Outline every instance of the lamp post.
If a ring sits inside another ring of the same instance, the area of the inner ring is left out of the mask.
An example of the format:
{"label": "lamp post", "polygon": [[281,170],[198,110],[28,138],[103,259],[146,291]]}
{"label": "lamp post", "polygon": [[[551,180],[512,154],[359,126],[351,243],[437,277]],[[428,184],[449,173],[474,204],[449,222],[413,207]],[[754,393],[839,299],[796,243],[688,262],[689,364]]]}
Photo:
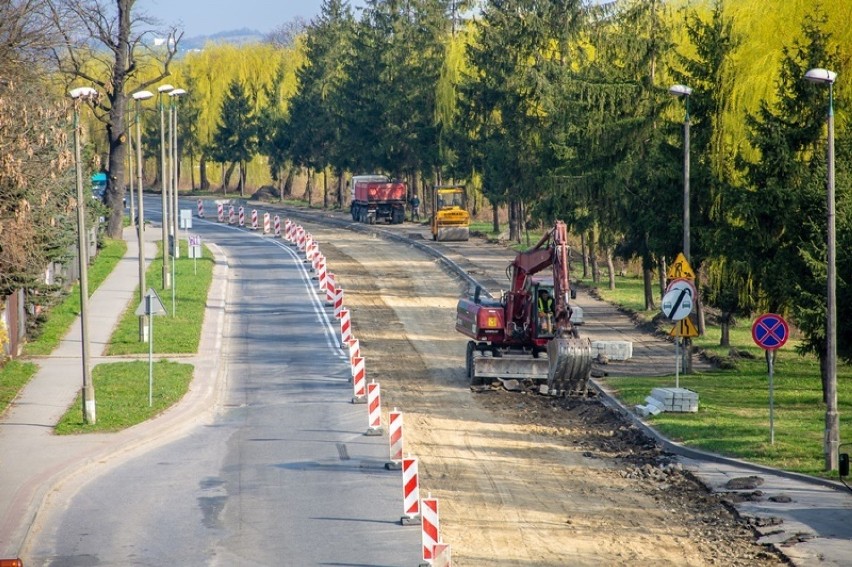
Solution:
{"label": "lamp post", "polygon": [[[136,145],[137,157],[138,215],[135,221],[137,225],[138,249],[139,287],[140,301],[144,301],[146,292],[146,270],[144,252],[144,218],[143,195],[143,173],[141,135],[141,102],[154,96],[151,92],[143,90],[136,92],[132,96],[136,102],[136,115],[135,119],[136,133]],[[148,335],[147,316],[142,314],[139,318],[139,330],[140,342],[148,342]]]}
{"label": "lamp post", "polygon": [[[689,97],[694,90],[690,87],[680,84],[675,84],[669,88],[669,93],[679,98],[683,97],[685,101],[684,130],[683,184],[683,254],[687,261],[691,263],[690,238],[690,132]],[[692,360],[691,339],[684,338],[683,363],[684,373],[692,373]]]}
{"label": "lamp post", "polygon": [[178,122],[177,118],[178,104],[178,98],[188,93],[185,89],[177,88],[169,93],[171,101],[171,110],[173,127],[172,132],[173,136],[172,140],[172,165],[173,169],[172,174],[173,195],[172,200],[172,233],[174,241],[174,248],[173,257],[178,259],[179,255],[178,234],[179,236],[179,213],[178,190],[179,173],[178,134]]}
{"label": "lamp post", "polygon": [[166,163],[166,152],[164,107],[162,96],[174,90],[173,86],[169,84],[165,84],[158,87],[158,98],[160,113],[161,174],[162,204],[162,238],[163,256],[162,277],[163,289],[169,289],[171,285],[170,279],[169,260],[169,245],[168,238],[169,234],[168,227],[169,210],[168,201],[169,189],[168,174],[169,170]]}
{"label": "lamp post", "polygon": [[827,117],[828,129],[827,162],[827,288],[826,341],[825,365],[826,377],[825,395],[826,403],[824,446],[825,470],[833,471],[838,469],[839,429],[839,418],[837,408],[837,326],[836,283],[836,243],[835,220],[835,181],[833,85],[837,76],[836,72],[818,68],[814,68],[807,71],[804,78],[811,82],[828,85],[829,93],[829,104]]}
{"label": "lamp post", "polygon": [[97,98],[98,92],[92,87],[80,87],[70,90],[69,95],[73,99],[74,113],[74,138],[76,181],[78,237],[78,248],[80,291],[81,347],[83,382],[82,393],[84,422],[91,425],[96,423],[96,411],[95,394],[89,362],[88,309],[88,253],[87,236],[85,222],[85,203],[80,152],[80,141],[79,106],[82,101],[90,101]]}
{"label": "lamp post", "polygon": [[691,261],[690,252],[690,128],[689,105],[689,98],[693,90],[689,87],[681,84],[677,84],[669,87],[669,93],[675,96],[685,98],[684,135],[683,181],[683,252],[688,262]]}

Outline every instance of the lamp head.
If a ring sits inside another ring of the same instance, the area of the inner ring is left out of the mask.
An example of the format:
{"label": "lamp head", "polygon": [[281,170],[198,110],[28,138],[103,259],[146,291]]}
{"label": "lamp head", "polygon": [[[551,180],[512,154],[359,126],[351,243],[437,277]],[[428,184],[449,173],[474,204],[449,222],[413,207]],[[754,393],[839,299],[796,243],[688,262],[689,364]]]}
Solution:
{"label": "lamp head", "polygon": [[92,100],[98,96],[98,91],[91,87],[79,87],[69,91],[69,95],[72,99],[76,100],[80,99],[87,100]]}
{"label": "lamp head", "polygon": [[689,96],[693,93],[693,89],[685,85],[679,84],[675,84],[669,88],[669,93],[675,96],[681,97],[682,96]]}
{"label": "lamp head", "polygon": [[169,93],[169,96],[173,96],[178,97],[187,94],[187,90],[180,88],[176,88]]}
{"label": "lamp head", "polygon": [[834,84],[838,73],[822,68],[812,68],[805,73],[804,78],[811,82],[823,84]]}
{"label": "lamp head", "polygon": [[148,100],[154,96],[150,91],[142,90],[144,91],[138,91],[132,94],[132,98],[138,101]]}
{"label": "lamp head", "polygon": [[168,93],[174,90],[174,86],[170,84],[163,84],[165,85],[161,85],[157,88],[158,93],[165,94],[163,93]]}

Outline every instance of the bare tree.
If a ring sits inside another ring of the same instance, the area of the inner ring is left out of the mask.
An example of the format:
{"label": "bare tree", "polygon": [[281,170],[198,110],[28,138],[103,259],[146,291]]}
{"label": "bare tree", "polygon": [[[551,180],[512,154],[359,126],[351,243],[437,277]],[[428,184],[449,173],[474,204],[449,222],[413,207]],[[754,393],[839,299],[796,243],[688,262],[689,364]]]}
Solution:
{"label": "bare tree", "polygon": [[[122,233],[123,201],[125,190],[125,163],[128,135],[126,114],[129,95],[159,82],[170,74],[169,66],[177,51],[183,32],[173,27],[160,34],[157,28],[158,22],[142,14],[134,14],[132,10],[137,0],[47,0],[53,25],[62,38],[61,47],[53,51],[56,64],[69,85],[83,81],[96,86],[102,93],[96,108],[96,116],[105,125],[108,147],[106,170],[108,181],[105,200],[109,213],[107,232],[110,237],[120,238]],[[152,77],[143,82],[136,77]]]}

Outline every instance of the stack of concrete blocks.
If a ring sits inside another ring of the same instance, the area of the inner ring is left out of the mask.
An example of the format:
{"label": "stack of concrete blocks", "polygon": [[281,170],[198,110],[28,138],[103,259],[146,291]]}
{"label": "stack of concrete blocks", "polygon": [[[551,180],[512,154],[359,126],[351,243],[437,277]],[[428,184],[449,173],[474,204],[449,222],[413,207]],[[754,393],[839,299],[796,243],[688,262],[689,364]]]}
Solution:
{"label": "stack of concrete blocks", "polygon": [[623,361],[632,358],[632,341],[592,341],[592,354],[594,358],[612,361]]}
{"label": "stack of concrete blocks", "polygon": [[645,401],[645,405],[639,405],[635,406],[636,412],[640,415],[644,417],[651,415],[657,415],[663,411],[684,413],[683,412],[698,412],[698,395],[696,392],[682,388],[654,388],[650,396],[646,397]]}

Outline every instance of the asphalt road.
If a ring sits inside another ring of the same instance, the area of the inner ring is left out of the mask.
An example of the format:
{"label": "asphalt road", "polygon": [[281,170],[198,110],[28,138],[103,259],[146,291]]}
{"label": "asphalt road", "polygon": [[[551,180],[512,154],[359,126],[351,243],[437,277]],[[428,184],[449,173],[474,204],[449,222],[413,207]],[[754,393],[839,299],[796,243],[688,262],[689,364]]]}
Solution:
{"label": "asphalt road", "polygon": [[386,471],[387,437],[364,436],[368,423],[366,406],[350,404],[349,364],[336,344],[340,332],[329,308],[317,297],[305,265],[283,241],[196,220],[192,232],[220,245],[229,258],[230,278],[223,356],[226,367],[227,390],[220,408],[212,420],[193,429],[187,436],[116,466],[91,481],[46,517],[28,565],[70,566],[107,565],[387,565],[418,564],[420,529],[398,525],[402,510],[401,473]]}

